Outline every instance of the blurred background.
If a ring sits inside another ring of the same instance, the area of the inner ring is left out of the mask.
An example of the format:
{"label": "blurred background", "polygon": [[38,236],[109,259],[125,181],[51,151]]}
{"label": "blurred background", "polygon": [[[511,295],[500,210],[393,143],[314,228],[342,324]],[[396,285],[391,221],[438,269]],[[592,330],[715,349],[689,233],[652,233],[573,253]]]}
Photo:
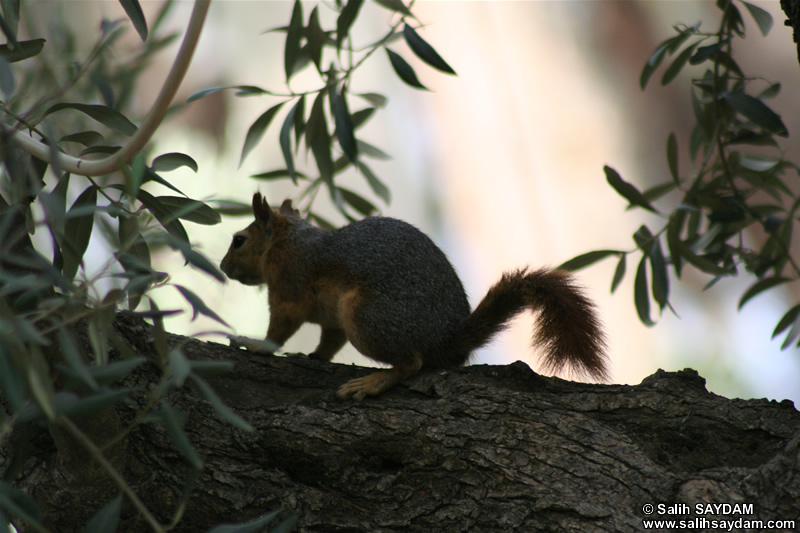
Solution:
{"label": "blurred background", "polygon": [[[665,149],[668,134],[678,135],[682,172],[689,172],[687,141],[694,121],[687,79],[702,72],[690,67],[666,88],[659,84],[663,66],[642,93],[638,74],[659,42],[674,34],[672,24],[703,22],[704,29],[715,32],[720,12],[711,1],[417,1],[412,10],[425,26],[419,32],[459,74],[447,76],[420,63],[401,40],[390,46],[410,62],[431,92],[413,90],[396,78],[383,51],[373,55],[356,75],[350,92],[378,92],[389,96],[389,106],[374,115],[359,136],[394,156],[390,161],[370,161],[371,168],[390,186],[393,198],[382,214],[406,220],[429,234],[450,255],[474,306],[503,271],[526,265],[555,265],[591,249],[633,249],[632,234],[643,222],[660,229],[661,222],[638,211],[625,212],[626,202],[606,184],[602,166],[608,164],[641,189],[669,180]],[[780,351],[781,339],[769,340],[777,321],[800,296],[776,289],[759,296],[737,313],[737,301],[753,278],[724,280],[703,293],[709,277],[686,268],[682,283],[672,283],[671,302],[679,317],[667,311],[652,329],[640,324],[633,303],[633,266],[614,296],[609,290],[616,262],[613,258],[577,273],[580,281],[597,304],[608,334],[613,382],[635,384],[660,368],[672,371],[690,367],[700,371],[710,391],[726,396],[800,400],[800,349]],[[228,198],[247,202],[257,189],[275,204],[300,192],[288,183],[258,182],[249,175],[283,167],[276,135],[288,106],[281,111],[262,141],[239,169],[241,146],[250,123],[280,99],[266,96],[241,98],[226,90],[186,106],[169,119],[156,134],[154,154],[177,151],[191,155],[201,166],[198,175],[184,168],[168,174],[169,181],[197,199]],[[283,34],[263,31],[289,23],[292,1],[215,1],[180,98],[212,85],[251,84],[278,91],[284,89]],[[800,66],[778,2],[753,2],[773,14],[775,26],[765,38],[743,9],[748,38],[737,42],[734,54],[745,72],[783,83],[781,94],[770,103],[794,136],[783,144],[788,159],[799,162],[800,108]],[[182,264],[179,254],[163,253],[154,265],[197,293],[241,335],[263,338],[269,320],[265,291],[231,282],[224,285]],[[472,364],[506,364],[520,359],[537,369],[537,358],[529,348],[532,316],[524,315],[492,345],[475,353]],[[250,224],[250,218],[225,218],[222,224],[210,227],[185,224],[194,243],[216,263],[224,256],[233,232]],[[62,12],[74,25],[87,25],[87,48],[93,42],[100,19],[125,17],[117,1],[80,1]],[[356,46],[379,38],[392,22],[390,12],[368,1],[361,10],[353,34]],[[229,331],[202,316],[193,322],[190,311],[168,321],[167,330],[220,342]],[[138,97],[142,111],[148,109],[177,51],[177,43],[162,54]],[[286,345],[286,351],[312,351],[318,340],[318,327],[308,325]],[[174,288],[166,288],[155,295],[161,309],[187,307]],[[193,3],[182,0],[172,12],[167,25],[183,30]],[[316,73],[310,68],[292,80],[294,90],[320,86]],[[369,196],[363,177],[351,172],[340,177],[341,184]],[[348,345],[335,361],[371,365]],[[318,208],[339,225],[343,220],[319,198]],[[323,27],[332,25],[333,13],[323,5],[320,9]],[[149,20],[160,2],[140,1]],[[351,112],[367,105],[350,97]]]}

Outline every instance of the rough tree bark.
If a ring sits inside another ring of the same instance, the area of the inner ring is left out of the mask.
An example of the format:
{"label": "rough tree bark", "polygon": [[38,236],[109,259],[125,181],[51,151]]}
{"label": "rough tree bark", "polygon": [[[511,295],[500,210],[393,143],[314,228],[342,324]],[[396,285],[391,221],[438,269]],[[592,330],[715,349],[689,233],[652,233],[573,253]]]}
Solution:
{"label": "rough tree bark", "polygon": [[[188,358],[235,361],[234,372],[208,380],[223,400],[257,429],[252,434],[233,428],[217,416],[204,396],[191,384],[171,394],[170,401],[186,414],[185,430],[205,463],[177,531],[207,531],[212,525],[250,520],[278,507],[298,515],[298,531],[643,531],[643,519],[670,516],[642,513],[645,505],[743,504],[743,514],[704,513],[704,519],[798,520],[792,530],[800,524],[800,414],[789,401],[731,400],[709,393],[695,371],[657,372],[636,386],[583,384],[539,376],[521,362],[506,366],[477,366],[423,374],[377,398],[359,402],[338,400],[333,393],[340,384],[371,370],[292,357],[263,357],[211,343],[171,336],[170,343],[181,343]],[[14,484],[40,500],[48,525],[55,531],[74,531],[118,492],[100,468],[90,468],[84,452],[63,444],[56,447],[51,433],[34,425],[24,429],[29,454]],[[189,468],[160,424],[141,424],[107,454],[151,510],[166,523],[179,504]],[[80,422],[85,431],[101,442],[132,418],[137,406],[127,405]],[[132,316],[119,314],[114,326],[138,353],[152,358],[152,327]],[[128,386],[157,382],[156,365],[144,364],[128,378]],[[123,531],[145,531],[149,529],[130,506],[123,506]],[[17,430],[0,444],[0,470],[5,470],[10,452],[23,436]],[[696,515],[672,514],[686,521]]]}

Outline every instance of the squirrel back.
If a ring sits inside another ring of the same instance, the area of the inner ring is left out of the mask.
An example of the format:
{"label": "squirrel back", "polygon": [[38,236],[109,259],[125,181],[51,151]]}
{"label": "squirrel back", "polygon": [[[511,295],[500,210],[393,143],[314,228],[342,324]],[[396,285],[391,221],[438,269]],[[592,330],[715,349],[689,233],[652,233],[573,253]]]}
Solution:
{"label": "squirrel back", "polygon": [[339,396],[360,398],[382,392],[423,368],[447,368],[464,364],[473,350],[488,343],[514,316],[526,308],[538,313],[538,325],[532,343],[544,350],[544,367],[555,372],[566,366],[599,379],[606,379],[603,335],[592,304],[575,285],[568,273],[556,270],[520,270],[504,274],[472,313],[462,283],[444,253],[422,232],[404,221],[382,217],[367,218],[329,232],[309,225],[287,200],[274,212],[258,192],[253,196],[254,223],[236,234],[220,268],[231,278],[250,285],[267,284],[271,318],[266,340],[282,345],[305,321],[322,325],[320,345],[308,356],[329,361],[348,339],[361,354],[393,367],[346,383],[339,391]]}

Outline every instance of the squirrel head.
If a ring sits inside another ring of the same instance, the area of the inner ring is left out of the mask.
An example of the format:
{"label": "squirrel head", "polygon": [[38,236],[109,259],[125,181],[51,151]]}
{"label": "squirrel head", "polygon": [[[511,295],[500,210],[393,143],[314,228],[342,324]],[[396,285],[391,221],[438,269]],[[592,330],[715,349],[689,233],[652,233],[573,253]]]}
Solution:
{"label": "squirrel head", "polygon": [[291,200],[285,200],[279,209],[272,210],[265,198],[259,193],[255,193],[252,202],[253,213],[256,220],[246,228],[234,234],[231,244],[220,265],[221,270],[230,278],[238,281],[246,285],[258,285],[266,282],[265,275],[266,260],[265,255],[274,243],[286,235],[290,228],[290,223],[286,216],[299,216],[299,212],[292,207]]}

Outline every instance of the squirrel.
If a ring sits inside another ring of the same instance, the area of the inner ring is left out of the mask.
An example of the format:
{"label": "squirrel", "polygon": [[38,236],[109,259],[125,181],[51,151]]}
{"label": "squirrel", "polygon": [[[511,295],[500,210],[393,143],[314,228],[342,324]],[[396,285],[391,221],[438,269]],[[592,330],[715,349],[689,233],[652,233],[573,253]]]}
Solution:
{"label": "squirrel", "polygon": [[[592,302],[579,290],[568,271],[525,268],[505,273],[472,311],[462,284],[445,253],[415,226],[391,217],[369,217],[328,232],[305,221],[287,198],[278,209],[272,209],[258,191],[251,200],[255,221],[245,229],[234,234],[230,247],[221,263],[221,270],[230,278],[247,285],[267,284],[270,318],[266,339],[281,347],[306,321],[321,325],[321,339],[309,358],[330,361],[348,340],[366,357],[392,367],[348,382],[338,390],[338,397],[361,399],[379,394],[422,370],[462,366],[474,350],[488,343],[511,319],[526,308],[538,313],[538,325],[533,336],[533,345],[544,349],[543,368],[555,372],[566,366],[600,380],[608,380],[604,336]],[[246,345],[254,352],[271,353],[264,346]]]}

